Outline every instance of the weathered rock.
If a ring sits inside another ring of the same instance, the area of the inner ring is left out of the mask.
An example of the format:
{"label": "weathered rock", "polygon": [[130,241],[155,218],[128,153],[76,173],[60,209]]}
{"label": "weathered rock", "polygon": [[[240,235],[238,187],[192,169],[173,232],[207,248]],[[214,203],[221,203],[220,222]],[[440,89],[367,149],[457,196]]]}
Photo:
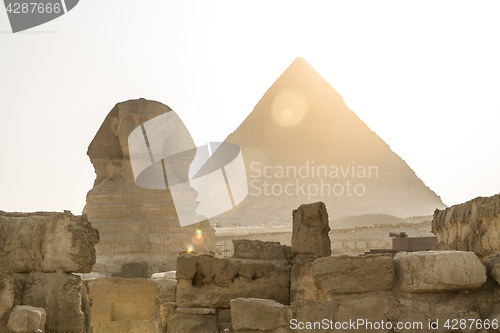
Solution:
{"label": "weathered rock", "polygon": [[216,313],[216,309],[210,308],[203,308],[185,307],[179,307],[176,309],[176,313],[180,313],[198,315],[215,315]]}
{"label": "weathered rock", "polygon": [[402,292],[430,292],[446,290],[452,290],[475,289],[481,287],[486,281],[486,269],[476,255],[472,252],[450,251],[426,251],[409,253],[403,252],[396,254],[395,259],[399,288]]}
{"label": "weathered rock", "polygon": [[144,321],[115,321],[111,322],[99,322],[93,325],[93,332],[100,333],[125,333],[123,332],[132,333],[158,333],[159,329],[157,323]]}
{"label": "weathered rock", "polygon": [[99,317],[93,318],[93,323],[97,322],[120,321],[149,321],[153,322],[155,320],[156,298],[156,294],[157,286],[155,282],[147,279],[100,278],[94,281],[91,285],[91,293],[93,301],[93,307],[94,311],[99,313]]}
{"label": "weathered rock", "polygon": [[[331,323],[335,321],[335,313],[338,307],[338,304],[334,302],[318,302],[307,300],[305,301],[300,301],[293,304],[293,318],[297,322],[290,322],[290,326],[293,330],[293,332],[305,333],[312,332],[331,332],[335,331],[331,327]],[[299,322],[304,323],[302,330],[298,324]],[[297,328],[294,328],[296,324]]]}
{"label": "weathered rock", "polygon": [[329,228],[328,214],[324,202],[317,202],[315,203],[302,205],[297,209],[293,211],[292,252],[299,257],[316,259],[317,258],[331,256],[331,245],[329,236],[330,226]]}
{"label": "weathered rock", "polygon": [[493,254],[486,257],[482,260],[483,263],[487,269],[487,273],[488,275],[499,283],[500,283],[500,253],[498,253],[493,255]]}
{"label": "weathered rock", "polygon": [[151,281],[155,282],[157,286],[157,291],[156,296],[160,299],[160,303],[169,302],[175,302],[175,298],[177,287],[177,281],[174,279],[151,279]]}
{"label": "weathered rock", "polygon": [[[97,262],[93,270],[107,276],[148,278],[154,273],[175,270],[178,254],[193,246],[197,252],[207,252],[215,249],[215,232],[207,220],[183,227],[179,223],[177,212],[188,210],[195,215],[196,208],[191,205],[197,195],[193,188],[186,186],[185,197],[188,204],[183,206],[182,202],[174,202],[170,189],[146,189],[138,186],[134,178],[130,157],[128,137],[133,130],[156,117],[172,111],[168,106],[158,102],[139,99],[119,103],[110,111],[90,145],[87,153],[95,169],[96,177],[93,189],[88,192],[86,205],[84,210],[92,224],[101,233],[101,242],[96,246]],[[177,171],[175,167],[166,165],[166,173]],[[187,158],[186,163],[193,159],[194,155]],[[202,232],[201,237],[196,233],[199,228]],[[181,121],[177,126],[184,127]],[[192,138],[187,139],[194,145]]]}
{"label": "weathered rock", "polygon": [[231,310],[231,314],[233,329],[235,332],[250,331],[265,331],[265,332],[287,327],[289,325],[289,321],[293,315],[293,310],[290,308],[273,300],[268,299],[246,298],[237,298],[230,301]]}
{"label": "weathered rock", "polygon": [[320,289],[325,292],[328,297],[340,294],[350,294],[368,292],[392,290],[395,274],[394,263],[390,254],[381,254],[379,255],[369,255],[358,257],[345,256],[322,258],[315,260],[312,264],[312,275],[316,286]]}
{"label": "weathered rock", "polygon": [[[393,307],[395,307],[395,304],[391,304],[392,300],[390,298],[382,297],[371,296],[367,297],[342,299],[339,303],[338,310],[335,314],[336,318],[335,319],[339,324],[343,325],[342,330],[349,330],[359,332],[389,332],[388,330],[376,329],[381,327],[377,326],[373,327],[373,323],[377,323],[380,325],[381,321],[387,322],[389,310]],[[352,322],[356,323],[356,326],[351,326]],[[367,323],[372,323],[372,326],[371,326]],[[351,328],[356,327],[356,330]]]}
{"label": "weathered rock", "polygon": [[45,329],[45,325],[46,317],[45,309],[36,307],[28,306],[21,306],[17,305],[13,310],[9,318],[8,324],[7,326],[11,333],[32,333],[39,329],[42,333]]}
{"label": "weathered rock", "polygon": [[258,240],[239,239],[237,240],[233,240],[234,248],[233,258],[248,259],[276,260],[288,260],[285,253],[286,249],[286,245],[282,245],[278,242],[265,242]]}
{"label": "weathered rock", "polygon": [[86,216],[75,216],[67,211],[63,213],[47,212],[25,213],[7,213],[0,210],[0,268],[7,268],[15,272],[53,272],[57,271],[90,273],[96,260],[95,249],[94,245],[99,241],[99,235],[96,229],[92,228]]}
{"label": "weathered rock", "polygon": [[217,319],[219,327],[219,331],[222,332],[227,329],[228,330],[232,330],[231,311],[230,309],[219,309],[217,315]]}
{"label": "weathered rock", "polygon": [[167,333],[194,332],[205,333],[209,333],[218,332],[217,320],[214,314],[209,315],[205,314],[195,314],[182,312],[177,309],[174,314],[169,317],[167,324]]}
{"label": "weathered rock", "polygon": [[316,301],[326,301],[326,295],[322,290],[318,289],[314,282],[312,271],[312,260],[311,260],[293,264],[291,271],[290,282],[290,303],[307,300]]}
{"label": "weathered rock", "polygon": [[28,305],[45,309],[46,315],[46,329],[50,332],[66,332],[64,331],[86,332],[90,330],[91,324],[91,305],[89,295],[87,282],[76,275],[59,272],[55,273],[43,273],[36,272],[32,273],[17,273],[14,275],[15,287],[15,305]]}
{"label": "weathered rock", "polygon": [[[478,320],[480,317],[475,306],[467,307],[463,303],[452,298],[437,302],[431,298],[427,301],[403,298],[399,298],[390,302],[391,309],[388,315],[395,327],[399,322],[401,326],[399,332],[436,332],[443,333],[453,331],[458,331],[459,327],[461,332],[476,332],[479,330],[475,326],[476,322],[472,323],[472,320]],[[451,330],[444,325],[448,322],[450,327],[454,325],[453,320],[458,320],[455,330]],[[464,320],[468,323],[464,328],[460,326],[460,320]]]}
{"label": "weathered rock", "polygon": [[175,313],[176,308],[175,303],[171,302],[167,302],[160,304],[160,311],[161,325],[162,329],[161,332],[166,332],[167,324],[170,317],[171,316]]}
{"label": "weathered rock", "polygon": [[217,258],[211,255],[200,255],[186,254],[179,257],[177,267],[177,278],[178,284],[176,296],[177,305],[183,307],[197,307],[228,308],[230,300],[236,298],[244,298],[259,297],[273,299],[284,304],[289,304],[290,265],[288,261],[268,260],[251,260],[231,258]]}
{"label": "weathered rock", "polygon": [[6,269],[0,268],[0,311],[4,310],[8,310],[12,309],[14,302],[14,277],[12,272]]}
{"label": "weathered rock", "polygon": [[435,210],[432,223],[432,231],[438,238],[438,243],[434,246],[434,250],[448,250],[471,251],[475,253],[481,258],[500,252],[500,194],[487,198],[483,197],[479,197],[462,204],[453,206],[442,210]]}

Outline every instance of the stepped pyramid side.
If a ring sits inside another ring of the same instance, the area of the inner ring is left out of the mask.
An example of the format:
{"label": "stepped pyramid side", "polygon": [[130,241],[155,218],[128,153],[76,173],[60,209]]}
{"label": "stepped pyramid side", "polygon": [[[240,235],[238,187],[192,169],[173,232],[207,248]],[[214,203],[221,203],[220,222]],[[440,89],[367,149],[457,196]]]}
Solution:
{"label": "stepped pyramid side", "polygon": [[441,199],[420,180],[409,166],[351,110],[347,107],[339,93],[302,58],[297,58],[269,89],[244,121],[225,141],[237,144],[241,147],[246,169],[249,188],[249,195],[241,204],[229,211],[211,220],[211,224],[231,225],[235,223],[258,224],[290,224],[290,212],[301,204],[319,201],[324,201],[331,213],[329,218],[365,214],[387,214],[403,217],[430,215],[437,208],[445,208]]}

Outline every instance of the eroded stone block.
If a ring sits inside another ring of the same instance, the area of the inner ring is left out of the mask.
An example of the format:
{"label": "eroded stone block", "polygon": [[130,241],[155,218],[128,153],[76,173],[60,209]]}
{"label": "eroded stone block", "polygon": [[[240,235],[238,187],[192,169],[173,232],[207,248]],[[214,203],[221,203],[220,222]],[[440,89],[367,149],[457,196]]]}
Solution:
{"label": "eroded stone block", "polygon": [[211,255],[199,255],[187,254],[179,257],[178,262],[177,274],[178,284],[176,296],[177,305],[183,307],[196,307],[229,308],[229,300],[236,298],[245,298],[258,297],[276,300],[284,304],[289,304],[290,266],[288,261],[268,260],[251,260],[231,258],[217,258]]}
{"label": "eroded stone block", "polygon": [[11,333],[32,333],[38,330],[44,333],[45,329],[45,325],[46,317],[45,309],[37,307],[17,305],[13,310],[9,318],[7,327]]}
{"label": "eroded stone block", "polygon": [[300,257],[316,259],[322,257],[326,257],[331,255],[331,245],[329,235],[330,228],[329,226],[328,215],[325,204],[322,202],[301,205],[298,209],[293,211],[292,252],[293,254]]}
{"label": "eroded stone block", "polygon": [[88,285],[86,281],[75,275],[61,272],[55,273],[46,273],[35,272],[31,273],[18,273],[14,274],[15,284],[15,305],[28,305],[45,309],[46,315],[46,327],[48,331],[64,332],[67,331],[87,332],[91,326],[91,308],[90,299],[88,293]]}
{"label": "eroded stone block", "polygon": [[231,309],[231,315],[233,328],[235,332],[247,331],[269,331],[289,326],[289,321],[293,315],[292,309],[282,304],[270,299],[244,298],[237,298],[230,301]]}
{"label": "eroded stone block", "polygon": [[485,283],[487,278],[486,273],[486,269],[478,258],[473,252],[451,251],[426,251],[409,253],[403,252],[396,254],[395,259],[399,289],[404,292],[428,292],[452,290],[477,289]]}
{"label": "eroded stone block", "polygon": [[233,240],[234,248],[233,258],[248,259],[276,260],[287,260],[286,253],[286,246],[282,245],[278,242],[267,242],[256,240],[238,239],[240,240]]}
{"label": "eroded stone block", "polygon": [[66,210],[64,213],[48,212],[24,213],[7,213],[0,210],[0,268],[6,268],[18,273],[31,272],[57,272],[55,271],[89,273],[96,261],[95,249],[94,245],[99,241],[98,231],[91,226],[86,216],[75,216]]}
{"label": "eroded stone block", "polygon": [[378,255],[369,255],[357,257],[345,256],[322,258],[315,260],[312,264],[312,275],[316,286],[323,291],[329,296],[341,294],[349,294],[390,290],[392,289],[395,276],[395,272],[393,260],[391,254],[380,254]]}

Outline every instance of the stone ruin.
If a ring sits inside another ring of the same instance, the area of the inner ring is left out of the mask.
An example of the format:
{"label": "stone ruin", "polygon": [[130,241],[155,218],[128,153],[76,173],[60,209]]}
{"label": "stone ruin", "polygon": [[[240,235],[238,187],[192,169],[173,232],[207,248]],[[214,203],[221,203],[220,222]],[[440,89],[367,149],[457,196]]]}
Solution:
{"label": "stone ruin", "polygon": [[[91,272],[96,260],[94,245],[99,241],[99,232],[91,226],[86,215],[76,217],[70,213],[12,213],[0,212],[0,333],[57,332],[152,332],[332,332],[355,327],[362,332],[496,332],[500,319],[500,253],[495,253],[492,240],[500,215],[499,195],[489,198],[482,198],[435,213],[433,222],[438,238],[436,248],[466,240],[465,244],[477,252],[447,249],[438,251],[406,252],[357,256],[331,256],[327,207],[321,202],[303,205],[293,211],[292,247],[273,242],[235,240],[233,258],[224,258],[209,254],[185,253],[177,257],[177,271],[153,274],[149,279],[107,277]],[[467,322],[466,328],[453,330],[446,327],[454,319]],[[490,242],[481,242],[476,230],[482,230],[482,235]],[[479,328],[479,323],[489,323],[487,328]],[[474,226],[466,229],[467,221]],[[397,324],[407,325],[398,330]]]}
{"label": "stone ruin", "polygon": [[[239,240],[234,242],[233,258],[223,258],[207,254],[183,254],[178,259],[176,279],[165,278],[165,274],[149,279],[157,284],[157,310],[155,314],[150,305],[148,315],[154,322],[146,332],[334,332],[337,325],[360,319],[372,323],[419,323],[423,325],[401,330],[360,328],[360,332],[448,332],[444,325],[448,319],[460,319],[489,321],[500,320],[500,256],[491,256],[481,261],[473,252],[447,251],[400,252],[393,258],[391,254],[382,254],[358,256],[330,256],[328,215],[324,203],[302,205],[293,212],[293,235],[291,247],[274,242]],[[106,301],[104,305],[93,304],[107,309],[105,321],[93,322],[95,331],[119,332],[112,327],[129,328],[137,323],[110,320],[124,304],[104,292],[99,296],[97,286],[102,283],[112,286],[130,284],[135,294],[153,294],[151,284],[144,282],[143,293],[137,290],[139,284],[129,280],[104,278],[93,281],[92,294]],[[331,325],[328,329],[310,329],[326,321]],[[473,328],[462,332],[489,332]],[[438,329],[430,329],[428,325],[438,325]],[[129,300],[134,298],[123,296]]]}
{"label": "stone ruin", "polygon": [[[330,256],[328,216],[325,205],[320,202],[301,206],[293,212],[293,234],[291,247],[272,242],[236,240],[233,258],[223,258],[210,254],[181,254],[177,260],[177,272],[157,273],[148,279],[105,277],[90,272],[95,260],[94,246],[99,239],[98,231],[92,228],[86,216],[74,216],[70,213],[0,213],[0,332],[25,333],[39,329],[43,332],[155,332],[329,332],[338,331],[353,322],[359,324],[358,331],[376,332],[448,332],[446,322],[453,319],[495,324],[500,320],[500,254],[492,254],[480,260],[474,252],[448,250],[398,253],[357,256]],[[493,332],[499,329],[481,329],[468,326],[460,332]],[[399,330],[395,328],[398,323],[409,325]],[[80,272],[88,281],[78,276],[73,272]],[[489,209],[488,214],[499,214]]]}
{"label": "stone ruin", "polygon": [[67,211],[63,213],[42,212],[32,213],[7,213],[0,210],[0,332],[24,333],[33,332],[37,329],[48,332],[91,332],[91,309],[92,303],[88,283],[80,277],[71,273],[90,273],[96,260],[94,245],[99,241],[99,232],[92,227],[86,216],[75,216]]}

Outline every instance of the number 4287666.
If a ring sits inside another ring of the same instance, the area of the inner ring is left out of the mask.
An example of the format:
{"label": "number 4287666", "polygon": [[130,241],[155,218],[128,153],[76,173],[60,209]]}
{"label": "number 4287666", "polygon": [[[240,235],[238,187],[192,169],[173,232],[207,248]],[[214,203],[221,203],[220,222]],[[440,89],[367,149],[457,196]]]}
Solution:
{"label": "number 4287666", "polygon": [[27,14],[25,13],[41,13],[39,14],[46,13],[48,14],[53,13],[60,13],[62,9],[60,3],[53,3],[55,4],[49,3],[9,3],[6,9],[8,13],[22,14],[21,13]]}

